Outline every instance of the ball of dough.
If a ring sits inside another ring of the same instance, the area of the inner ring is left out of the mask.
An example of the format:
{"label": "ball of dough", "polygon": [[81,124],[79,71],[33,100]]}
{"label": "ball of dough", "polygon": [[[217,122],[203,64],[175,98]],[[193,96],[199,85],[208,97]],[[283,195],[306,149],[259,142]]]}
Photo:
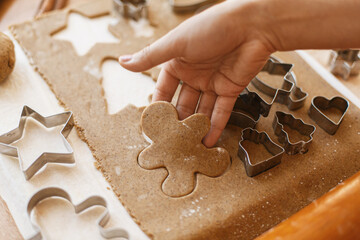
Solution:
{"label": "ball of dough", "polygon": [[4,80],[9,76],[13,69],[15,64],[15,58],[14,45],[13,43],[8,36],[1,32],[0,33],[0,82],[4,81]]}

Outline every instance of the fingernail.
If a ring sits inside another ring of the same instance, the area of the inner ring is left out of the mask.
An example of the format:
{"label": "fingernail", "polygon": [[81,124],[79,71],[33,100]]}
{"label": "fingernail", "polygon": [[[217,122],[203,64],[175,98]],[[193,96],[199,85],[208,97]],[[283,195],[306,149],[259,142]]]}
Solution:
{"label": "fingernail", "polygon": [[120,56],[119,59],[120,61],[125,63],[126,62],[130,61],[132,59],[132,55],[122,55],[124,56]]}

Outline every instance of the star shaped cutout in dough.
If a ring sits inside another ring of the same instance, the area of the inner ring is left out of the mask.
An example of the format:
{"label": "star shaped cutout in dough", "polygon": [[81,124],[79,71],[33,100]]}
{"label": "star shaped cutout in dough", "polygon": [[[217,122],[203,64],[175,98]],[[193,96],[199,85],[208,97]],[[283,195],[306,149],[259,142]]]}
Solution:
{"label": "star shaped cutout in dough", "polygon": [[75,50],[79,56],[85,55],[96,43],[120,43],[119,39],[113,36],[108,29],[109,24],[114,24],[118,21],[116,19],[110,16],[106,16],[91,18],[85,17],[79,14],[75,13],[69,13],[68,18],[67,27],[53,35],[54,39],[65,40],[71,42]]}
{"label": "star shaped cutout in dough", "polygon": [[196,185],[196,174],[200,173],[210,177],[218,177],[224,173],[230,164],[230,157],[228,153],[225,149],[219,147],[213,148],[206,148],[202,143],[202,138],[206,135],[210,128],[210,121],[204,114],[195,114],[182,121],[178,120],[178,115],[174,106],[166,102],[157,102],[148,106],[144,111],[142,115],[141,122],[143,133],[152,140],[152,144],[140,153],[138,159],[138,164],[142,167],[150,170],[160,168],[167,168],[168,175],[162,184],[162,191],[167,195],[173,197],[180,197],[191,193],[194,189]]}
{"label": "star shaped cutout in dough", "polygon": [[[44,117],[29,107],[24,105],[21,115],[18,127],[0,136],[0,153],[2,153],[9,156],[18,158],[19,160],[20,167],[24,174],[27,181],[34,176],[42,167],[48,163],[57,163],[70,164],[75,162],[72,149],[70,145],[66,139],[70,133],[74,125],[74,122],[72,112],[66,112],[46,117]],[[44,152],[37,158],[33,161],[31,165],[25,168],[17,147],[10,145],[19,140],[23,137],[25,126],[26,121],[29,117],[33,118],[47,128],[50,128],[61,125],[64,125],[60,133],[63,139],[64,145],[69,152],[64,153],[50,152]]]}

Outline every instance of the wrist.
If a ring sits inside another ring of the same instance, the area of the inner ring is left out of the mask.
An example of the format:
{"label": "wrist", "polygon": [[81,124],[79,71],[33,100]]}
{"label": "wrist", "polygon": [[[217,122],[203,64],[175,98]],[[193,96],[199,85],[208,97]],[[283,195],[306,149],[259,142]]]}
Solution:
{"label": "wrist", "polygon": [[277,0],[257,0],[247,4],[247,8],[241,7],[240,9],[244,14],[244,8],[255,16],[250,19],[255,25],[252,27],[256,28],[263,37],[267,39],[268,44],[273,47],[273,51],[284,51],[300,49],[319,49],[342,48],[360,48],[360,16],[358,12],[360,8],[360,1],[348,0],[335,0],[331,1],[325,0],[305,0],[299,1]]}
{"label": "wrist", "polygon": [[278,40],[278,36],[274,35],[277,33],[273,28],[275,20],[273,16],[271,16],[268,2],[271,2],[271,0],[234,0],[228,1],[223,5],[228,9],[228,15],[232,24],[231,29],[235,29],[238,39],[239,45],[245,41],[257,41],[261,43],[267,49],[270,54],[281,49],[281,45]]}

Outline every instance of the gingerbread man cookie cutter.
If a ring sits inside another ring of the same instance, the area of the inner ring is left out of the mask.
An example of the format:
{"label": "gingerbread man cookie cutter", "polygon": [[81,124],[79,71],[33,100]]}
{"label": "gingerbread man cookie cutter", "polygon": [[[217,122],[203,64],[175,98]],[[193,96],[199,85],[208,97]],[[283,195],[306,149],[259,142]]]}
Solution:
{"label": "gingerbread man cookie cutter", "polygon": [[[342,97],[338,96],[334,97],[330,100],[322,96],[317,96],[312,99],[312,100],[310,108],[308,113],[311,119],[313,119],[316,123],[319,126],[329,134],[334,135],[338,129],[346,113],[349,106],[349,102],[345,99]],[[325,114],[320,110],[323,109],[328,109],[330,108],[334,108],[338,109],[341,113],[342,114],[339,120],[336,122],[331,119]]]}
{"label": "gingerbread man cookie cutter", "polygon": [[[299,153],[303,154],[307,152],[310,145],[313,139],[313,135],[316,129],[315,126],[305,123],[300,119],[295,118],[292,114],[284,113],[285,112],[276,111],[273,123],[273,128],[275,133],[278,137],[278,141],[282,144],[284,149],[286,153],[290,155],[294,155]],[[307,136],[309,139],[306,141],[299,141],[294,143],[290,141],[288,134],[284,129],[284,125],[288,125],[291,128],[297,131],[302,135]]]}
{"label": "gingerbread man cookie cutter", "polygon": [[101,206],[105,208],[105,210],[97,221],[97,225],[98,225],[101,236],[107,239],[116,238],[123,238],[128,239],[129,235],[127,231],[123,229],[119,228],[112,228],[106,229],[104,228],[110,219],[110,214],[108,209],[106,200],[102,197],[97,195],[91,196],[86,199],[78,204],[74,204],[68,192],[60,188],[56,187],[48,187],[42,189],[38,191],[32,196],[28,202],[27,207],[27,213],[30,220],[36,233],[27,240],[39,240],[43,239],[41,231],[38,225],[31,221],[31,214],[37,205],[42,201],[46,199],[56,197],[64,199],[71,203],[75,210],[75,213],[78,214],[94,206]]}
{"label": "gingerbread man cookie cutter", "polygon": [[[53,115],[46,117],[44,117],[37,112],[31,108],[25,105],[23,108],[18,126],[18,127],[0,136],[0,153],[9,156],[18,158],[21,171],[22,171],[26,179],[27,180],[31,179],[40,169],[48,163],[52,163],[71,164],[75,162],[72,149],[70,145],[66,139],[74,126],[74,122],[72,112],[65,112]],[[61,131],[62,138],[65,146],[69,153],[43,152],[30,166],[25,169],[23,162],[17,148],[10,145],[22,138],[24,131],[26,120],[31,117],[40,123],[47,128],[49,128],[65,124]]]}
{"label": "gingerbread man cookie cutter", "polygon": [[[271,168],[272,168],[281,163],[281,161],[284,151],[284,149],[272,141],[266,132],[258,132],[256,129],[247,128],[242,131],[242,135],[241,139],[239,143],[238,155],[240,159],[244,164],[246,173],[249,177],[255,176]],[[272,154],[272,157],[269,158],[255,164],[252,164],[248,153],[242,144],[246,140],[252,141],[257,144],[263,144],[268,152]]]}
{"label": "gingerbread man cookie cutter", "polygon": [[144,149],[138,156],[138,163],[142,168],[150,170],[161,168],[165,168],[168,172],[168,174],[163,181],[161,187],[163,192],[167,195],[173,197],[180,197],[190,194],[195,188],[197,179],[196,178],[197,174],[202,174],[211,177],[219,177],[227,170],[230,165],[230,156],[226,150],[218,147],[214,148],[206,148],[202,143],[202,138],[206,135],[210,128],[210,121],[204,114],[195,114],[181,121],[178,118],[178,114],[176,108],[168,102],[156,102],[146,107],[142,114],[141,123],[143,132],[151,141],[151,145]]}

